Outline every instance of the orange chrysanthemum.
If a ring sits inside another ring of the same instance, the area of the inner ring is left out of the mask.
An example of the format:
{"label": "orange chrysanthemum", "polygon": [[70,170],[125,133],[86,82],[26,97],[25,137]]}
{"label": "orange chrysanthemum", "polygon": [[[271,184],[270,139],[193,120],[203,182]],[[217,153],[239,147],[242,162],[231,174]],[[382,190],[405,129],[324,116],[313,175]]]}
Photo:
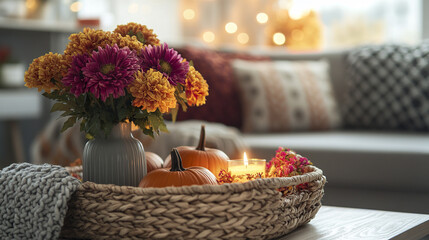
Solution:
{"label": "orange chrysanthemum", "polygon": [[118,25],[114,32],[121,34],[123,36],[135,36],[137,39],[139,41],[145,45],[159,45],[160,43],[159,39],[158,39],[156,34],[153,33],[153,30],[148,28],[144,25],[139,24],[131,22],[125,25]]}
{"label": "orange chrysanthemum", "polygon": [[175,108],[177,102],[174,94],[175,88],[171,86],[166,77],[164,77],[162,73],[157,71],[153,69],[149,69],[148,71],[143,73],[140,71],[137,72],[135,76],[135,81],[128,86],[128,90],[134,98],[133,105],[149,112],[155,112],[158,108],[161,113],[167,113],[171,108]]}
{"label": "orange chrysanthemum", "polygon": [[191,106],[195,105],[198,106],[205,104],[206,100],[206,96],[208,96],[209,95],[208,90],[208,85],[207,83],[199,72],[192,66],[190,66],[187,76],[186,81],[186,96],[188,104]]}
{"label": "orange chrysanthemum", "polygon": [[72,56],[80,54],[90,54],[99,47],[103,47],[104,48],[106,44],[112,46],[116,43],[120,48],[127,47],[131,50],[134,50],[139,53],[143,48],[143,44],[138,41],[136,37],[125,36],[125,38],[118,33],[106,32],[106,31],[90,29],[91,28],[86,28],[81,32],[76,34],[72,34],[69,38],[70,41],[65,50],[64,53]]}
{"label": "orange chrysanthemum", "polygon": [[66,47],[64,54],[73,56],[80,54],[90,54],[93,50],[97,50],[98,46],[103,46],[108,43],[110,43],[110,37],[111,33],[100,30],[96,30],[89,28],[85,28],[83,31],[75,34],[71,34],[69,38],[70,41]]}
{"label": "orange chrysanthemum", "polygon": [[46,92],[50,92],[62,86],[61,79],[67,72],[70,66],[70,58],[59,54],[51,52],[33,60],[25,74],[24,78],[25,82],[25,86],[31,88],[38,88],[38,91],[44,90]]}
{"label": "orange chrysanthemum", "polygon": [[144,46],[141,42],[139,42],[135,36],[131,36],[125,35],[127,36],[121,36],[121,34],[117,33],[112,33],[111,36],[111,41],[110,45],[112,45],[117,44],[119,48],[127,47],[131,50],[135,50],[137,54],[140,54],[141,50],[145,47]]}

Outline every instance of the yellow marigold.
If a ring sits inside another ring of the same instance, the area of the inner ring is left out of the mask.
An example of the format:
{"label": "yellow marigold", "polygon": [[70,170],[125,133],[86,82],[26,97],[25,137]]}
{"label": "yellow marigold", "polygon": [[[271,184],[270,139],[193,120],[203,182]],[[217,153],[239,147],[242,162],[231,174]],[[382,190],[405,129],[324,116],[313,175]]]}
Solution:
{"label": "yellow marigold", "polygon": [[159,45],[160,43],[159,39],[158,39],[156,34],[153,33],[153,30],[148,28],[144,25],[139,24],[132,22],[125,25],[118,25],[114,32],[121,34],[123,36],[135,36],[137,39],[139,41],[145,45]]}
{"label": "yellow marigold", "polygon": [[128,88],[128,90],[134,98],[133,105],[149,112],[154,112],[158,109],[163,113],[168,112],[171,108],[175,108],[177,102],[174,94],[175,88],[171,86],[166,77],[164,77],[162,73],[153,69],[149,69],[148,71],[144,72],[138,71],[135,76],[136,80],[132,82]]}
{"label": "yellow marigold", "polygon": [[57,89],[62,85],[61,81],[63,76],[66,74],[70,66],[71,58],[55,53],[55,54],[51,52],[33,60],[25,74],[24,78],[25,82],[25,86],[31,88],[38,88],[38,91],[41,91],[42,89],[47,92]]}
{"label": "yellow marigold", "polygon": [[207,83],[199,72],[192,66],[190,66],[187,76],[186,81],[186,96],[188,104],[191,106],[195,105],[198,106],[205,104],[206,100],[206,96],[208,96],[209,95],[208,90],[208,85]]}

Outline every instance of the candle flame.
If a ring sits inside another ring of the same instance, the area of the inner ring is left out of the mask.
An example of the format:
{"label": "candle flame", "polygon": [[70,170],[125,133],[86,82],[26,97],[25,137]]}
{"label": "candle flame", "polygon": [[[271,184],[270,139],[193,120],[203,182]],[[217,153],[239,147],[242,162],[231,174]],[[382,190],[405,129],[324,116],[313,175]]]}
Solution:
{"label": "candle flame", "polygon": [[248,164],[248,160],[246,152],[244,152],[243,161],[244,159],[244,164],[247,168]]}

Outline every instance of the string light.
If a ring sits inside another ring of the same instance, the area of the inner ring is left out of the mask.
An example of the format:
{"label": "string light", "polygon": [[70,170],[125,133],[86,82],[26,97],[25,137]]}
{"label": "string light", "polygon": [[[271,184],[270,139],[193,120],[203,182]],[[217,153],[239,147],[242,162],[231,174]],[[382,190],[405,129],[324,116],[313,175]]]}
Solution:
{"label": "string light", "polygon": [[215,34],[214,33],[210,31],[207,31],[203,33],[203,40],[208,43],[210,43],[214,42],[215,38]]}
{"label": "string light", "polygon": [[78,12],[80,11],[82,7],[82,3],[79,1],[75,2],[70,5],[70,10],[73,12]]}
{"label": "string light", "polygon": [[192,9],[186,9],[185,11],[184,9],[183,15],[184,19],[189,20],[191,20],[195,18],[195,11]]}
{"label": "string light", "polygon": [[248,34],[244,33],[240,33],[239,35],[238,33],[237,40],[240,44],[244,44],[243,45],[248,43],[249,39],[249,38]]}
{"label": "string light", "polygon": [[226,32],[231,34],[235,33],[238,29],[237,25],[233,22],[228,22],[225,26],[225,30]]}
{"label": "string light", "polygon": [[256,16],[257,21],[261,24],[267,23],[269,18],[267,14],[262,12],[260,14],[259,12]]}
{"label": "string light", "polygon": [[285,43],[286,39],[285,35],[282,33],[278,32],[274,34],[273,37],[273,42],[277,45],[283,45]]}
{"label": "string light", "polygon": [[291,19],[296,20],[297,20],[309,14],[309,10],[308,9],[304,9],[304,7],[298,6],[293,6],[289,11],[289,15]]}

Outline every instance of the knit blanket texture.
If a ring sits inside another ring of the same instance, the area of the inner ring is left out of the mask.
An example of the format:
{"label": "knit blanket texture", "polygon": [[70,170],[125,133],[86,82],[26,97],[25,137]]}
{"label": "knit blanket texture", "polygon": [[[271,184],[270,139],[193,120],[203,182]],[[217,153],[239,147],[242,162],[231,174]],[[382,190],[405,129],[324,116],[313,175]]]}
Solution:
{"label": "knit blanket texture", "polygon": [[0,171],[0,239],[58,239],[61,231],[66,213],[68,208],[67,203],[76,189],[80,185],[80,181],[73,177],[63,167],[49,164],[37,165],[25,163],[13,164]]}

